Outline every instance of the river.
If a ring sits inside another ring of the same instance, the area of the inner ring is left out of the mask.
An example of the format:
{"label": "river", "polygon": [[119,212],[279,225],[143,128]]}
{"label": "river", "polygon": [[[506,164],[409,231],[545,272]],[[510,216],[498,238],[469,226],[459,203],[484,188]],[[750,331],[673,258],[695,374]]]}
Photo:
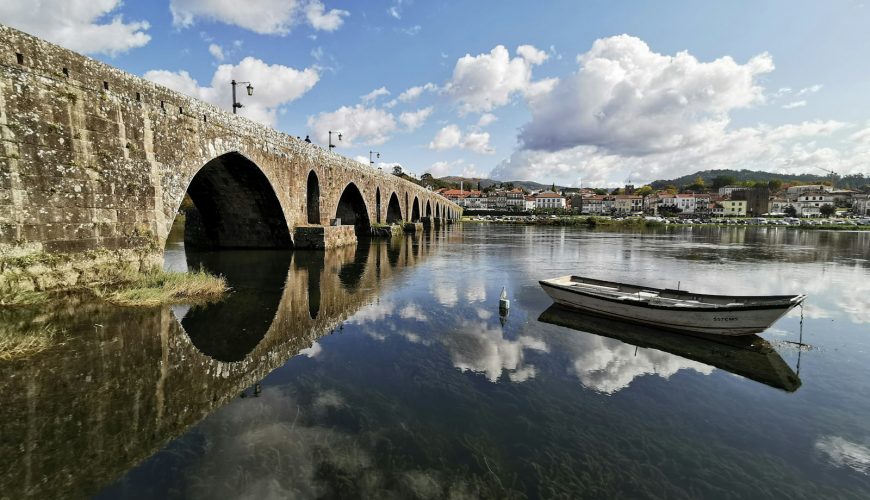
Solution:
{"label": "river", "polygon": [[[551,227],[464,224],[426,234],[326,252],[228,251],[186,254],[180,241],[167,246],[167,268],[203,267],[226,275],[234,292],[223,302],[203,307],[121,308],[81,300],[45,309],[0,310],[0,329],[43,328],[58,331],[56,345],[27,359],[0,361],[0,498],[322,498],[552,498],[869,498],[870,484],[870,233],[743,227],[692,227],[623,232]],[[809,298],[748,346],[695,342],[677,336],[645,337],[643,329],[553,309],[537,280],[572,273],[649,285],[730,294],[806,293]],[[512,303],[507,316],[499,315],[498,298],[504,286]]]}

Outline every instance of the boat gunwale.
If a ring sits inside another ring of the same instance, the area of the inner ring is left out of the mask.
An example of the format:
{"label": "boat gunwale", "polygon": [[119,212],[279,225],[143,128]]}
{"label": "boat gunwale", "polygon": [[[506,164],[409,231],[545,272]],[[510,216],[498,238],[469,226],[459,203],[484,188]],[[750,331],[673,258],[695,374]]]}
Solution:
{"label": "boat gunwale", "polygon": [[[549,280],[540,280],[539,284],[544,287],[549,287],[563,290],[567,292],[609,302],[637,307],[644,307],[652,309],[688,312],[718,312],[783,309],[788,310],[801,303],[806,295],[754,296],[736,296],[703,294],[655,288],[587,278],[573,275],[569,278],[577,278],[603,284],[612,285],[626,286],[643,290],[691,295],[699,297],[706,297],[742,299],[758,299],[777,300],[777,303],[734,305],[728,305],[724,304],[712,307],[696,306],[689,307],[676,305],[654,304],[648,301],[630,300],[623,300],[589,292],[581,289],[555,283]],[[564,279],[564,276],[553,280]]]}

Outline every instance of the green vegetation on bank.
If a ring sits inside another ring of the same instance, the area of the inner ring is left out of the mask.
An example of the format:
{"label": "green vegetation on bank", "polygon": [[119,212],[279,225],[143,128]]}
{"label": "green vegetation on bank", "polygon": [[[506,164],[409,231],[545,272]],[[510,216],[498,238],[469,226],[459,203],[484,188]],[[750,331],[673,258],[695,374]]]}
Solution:
{"label": "green vegetation on bank", "polygon": [[727,219],[736,222],[728,223],[724,220],[713,220],[704,222],[672,220],[667,222],[657,219],[649,219],[638,217],[614,218],[603,216],[571,215],[552,215],[550,216],[521,216],[499,217],[491,219],[483,219],[476,217],[463,216],[461,220],[465,223],[492,223],[555,226],[571,226],[610,229],[630,229],[668,227],[703,226],[742,226],[765,227],[771,226],[789,229],[853,231],[870,231],[870,225],[860,225],[844,223],[826,222],[815,218],[812,225],[802,224],[753,224],[750,218],[736,219]]}
{"label": "green vegetation on bank", "polygon": [[60,332],[49,326],[44,326],[41,328],[35,328],[31,327],[20,330],[5,328],[0,329],[0,360],[6,361],[28,357],[43,351],[56,344]]}
{"label": "green vegetation on bank", "polygon": [[121,283],[94,290],[97,296],[115,305],[146,307],[168,304],[201,304],[220,300],[229,289],[226,280],[223,276],[215,276],[202,269],[184,273],[155,270],[131,276],[129,280],[125,280]]}
{"label": "green vegetation on bank", "polygon": [[0,292],[0,306],[35,306],[62,299],[70,294],[86,295],[91,294],[102,300],[121,306],[131,306],[146,307],[167,304],[201,304],[220,300],[229,289],[224,277],[212,275],[204,270],[182,273],[154,269],[144,272],[138,272],[129,270],[117,271],[112,274],[103,273],[101,280],[88,287],[79,287],[46,291],[7,289]]}

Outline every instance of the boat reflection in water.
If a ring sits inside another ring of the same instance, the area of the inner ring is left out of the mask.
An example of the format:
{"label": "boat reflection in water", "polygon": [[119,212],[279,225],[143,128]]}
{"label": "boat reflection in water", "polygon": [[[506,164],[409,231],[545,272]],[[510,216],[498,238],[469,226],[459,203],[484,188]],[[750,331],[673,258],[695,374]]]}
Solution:
{"label": "boat reflection in water", "polygon": [[553,304],[539,316],[539,321],[621,341],[638,347],[655,349],[718,368],[784,391],[793,392],[800,387],[801,382],[798,376],[767,341],[756,335],[737,337],[710,336],[701,334],[691,335],[666,331],[651,327],[581,313]]}

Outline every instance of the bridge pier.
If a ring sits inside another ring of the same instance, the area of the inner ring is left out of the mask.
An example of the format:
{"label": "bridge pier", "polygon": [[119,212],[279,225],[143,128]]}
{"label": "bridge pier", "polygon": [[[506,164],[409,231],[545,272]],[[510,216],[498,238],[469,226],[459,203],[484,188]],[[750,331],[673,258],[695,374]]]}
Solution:
{"label": "bridge pier", "polygon": [[419,220],[422,225],[425,231],[429,231],[432,229],[433,225],[433,219],[434,218],[426,216],[428,217],[423,217]]}
{"label": "bridge pier", "polygon": [[356,244],[357,240],[354,226],[350,225],[326,226],[314,225],[296,227],[294,231],[294,247],[297,249],[314,249],[319,250],[335,248]]}
{"label": "bridge pier", "polygon": [[424,229],[423,223],[419,222],[407,222],[403,228],[405,233],[413,234],[416,233],[422,233]]}
{"label": "bridge pier", "polygon": [[382,226],[372,227],[372,237],[379,238],[390,238],[402,235],[403,233],[403,227],[397,224],[392,224],[387,226]]}

